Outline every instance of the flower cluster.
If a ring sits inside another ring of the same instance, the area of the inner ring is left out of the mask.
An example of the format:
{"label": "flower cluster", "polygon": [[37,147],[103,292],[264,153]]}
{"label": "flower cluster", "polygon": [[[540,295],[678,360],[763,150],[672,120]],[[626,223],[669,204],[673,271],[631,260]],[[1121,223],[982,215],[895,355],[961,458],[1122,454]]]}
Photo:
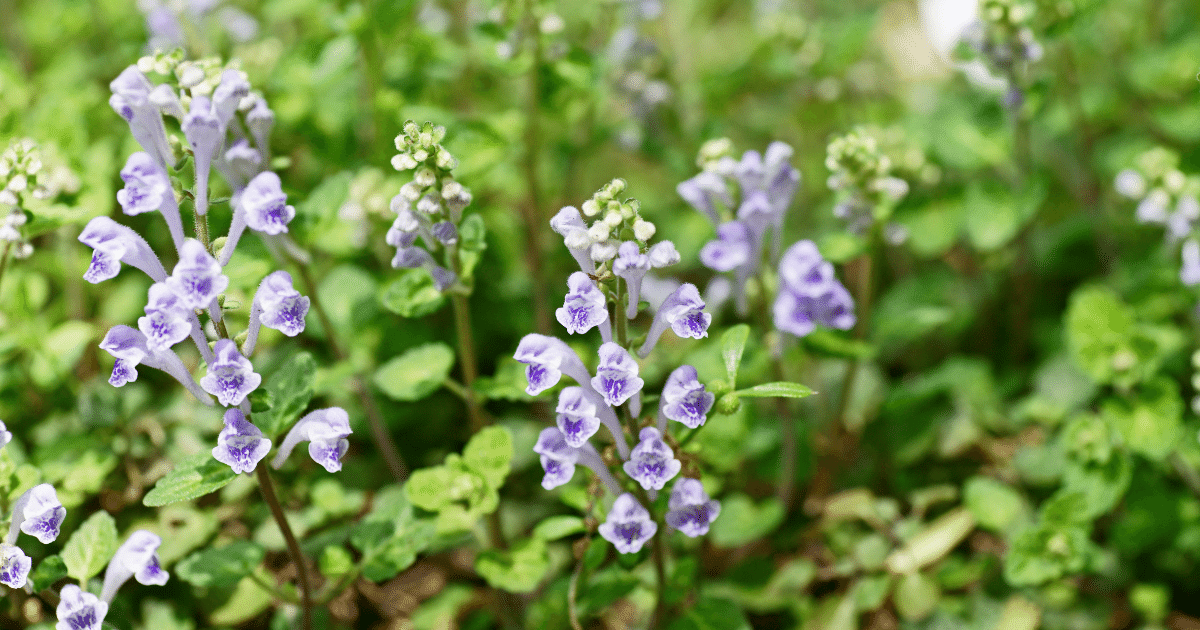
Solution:
{"label": "flower cluster", "polygon": [[149,37],[147,48],[154,50],[171,50],[184,48],[187,43],[187,34],[196,31],[205,32],[213,24],[219,24],[236,44],[251,41],[258,33],[259,25],[251,15],[231,4],[222,5],[221,0],[140,0],[136,5],[144,13]]}
{"label": "flower cluster", "polygon": [[131,578],[144,585],[165,585],[169,579],[169,574],[161,568],[157,551],[162,543],[161,537],[146,530],[135,530],[118,549],[107,567],[100,597],[74,584],[68,584],[61,589],[59,603],[56,610],[58,621],[56,630],[100,630],[114,597],[121,586]]}
{"label": "flower cluster", "polygon": [[[431,275],[437,288],[442,291],[450,289],[459,279],[453,268],[458,264],[454,259],[463,210],[472,200],[471,192],[453,178],[452,173],[458,162],[441,143],[445,136],[445,128],[426,122],[423,126],[408,120],[394,142],[399,153],[392,158],[392,166],[399,171],[414,170],[413,180],[403,185],[389,206],[397,216],[387,234],[387,243],[398,249],[391,263],[394,268],[425,268]],[[445,249],[448,268],[438,263],[431,252]],[[415,244],[419,236],[423,242],[423,248]]]}
{"label": "flower cluster", "polygon": [[832,265],[823,259],[817,247],[812,241],[802,240],[790,247],[781,260],[779,268],[780,288],[773,306],[774,323],[778,330],[802,337],[814,331],[816,325],[845,330],[852,328],[856,321],[853,299],[849,292],[835,276]]}
{"label": "flower cluster", "polygon": [[1145,152],[1137,158],[1135,167],[1123,170],[1116,176],[1114,184],[1116,191],[1123,196],[1137,202],[1136,217],[1139,222],[1161,225],[1165,228],[1168,242],[1174,244],[1182,240],[1180,281],[1189,286],[1200,284],[1200,243],[1193,234],[1200,217],[1200,177],[1185,175],[1179,168],[1179,155],[1166,148],[1156,148]]}
{"label": "flower cluster", "polygon": [[[119,387],[138,378],[138,364],[168,372],[204,404],[230,407],[213,456],[240,473],[252,471],[271,445],[245,417],[251,412],[248,396],[263,383],[250,360],[263,325],[293,337],[303,331],[310,300],[296,289],[288,272],[278,270],[265,276],[254,295],[242,346],[228,333],[223,295],[230,283],[225,270],[245,228],[258,232],[272,250],[299,251],[286,233],[295,213],[282,190],[279,176],[265,169],[269,154],[268,138],[274,117],[261,96],[252,94],[243,72],[209,61],[193,63],[159,55],[150,64],[155,70],[171,71],[178,80],[179,93],[168,84],[153,85],[137,66],[128,67],[112,84],[111,107],[126,120],[144,151],[132,154],[120,174],[125,185],[116,197],[125,215],[159,211],[173,240],[177,262],[169,275],[159,256],[140,234],[106,216],[94,218],[78,237],[95,251],[84,278],[95,284],[116,276],[123,262],[144,271],[153,281],[137,329],[122,325],[113,326],[99,346],[115,358],[110,384]],[[299,439],[312,439],[322,450],[311,450],[314,459],[331,471],[339,469],[350,429],[344,417],[327,423],[324,433],[314,428],[317,422],[299,423],[285,441],[277,466]],[[228,236],[209,244],[207,230],[209,174],[216,169],[231,192],[232,214]],[[170,177],[176,170],[175,145],[186,146],[185,156],[194,162],[193,211],[196,219],[197,239],[184,235],[178,196]],[[197,382],[173,347],[190,337],[207,368]],[[169,139],[163,114],[177,119],[184,143]],[[212,326],[208,334],[199,319],[204,312]]]}
{"label": "flower cluster", "polygon": [[0,219],[0,241],[4,244],[0,259],[7,255],[9,250],[16,259],[26,258],[32,254],[33,247],[21,229],[29,220],[25,212],[30,200],[47,200],[57,196],[60,192],[77,190],[79,186],[78,177],[51,156],[47,156],[33,140],[21,139],[10,144],[0,156],[0,206],[10,206],[11,210]]}
{"label": "flower cluster", "polygon": [[1014,79],[1025,67],[1040,60],[1044,54],[1043,48],[1036,40],[1030,25],[1035,13],[1034,3],[1024,0],[981,0],[979,8],[979,18],[970,24],[961,35],[958,56],[966,58],[975,57],[981,58],[988,67],[1008,80],[1009,84],[1004,100],[1007,107],[1015,109],[1024,102],[1024,93]]}
{"label": "flower cluster", "polygon": [[22,532],[36,538],[43,544],[48,544],[57,538],[66,515],[66,511],[52,486],[48,484],[40,484],[26,491],[14,502],[9,530],[0,547],[0,582],[14,589],[24,587],[31,569],[32,561],[16,543]]}
{"label": "flower cluster", "polygon": [[834,208],[834,215],[846,221],[851,232],[862,235],[878,222],[882,222],[890,241],[904,240],[899,227],[886,222],[895,204],[908,194],[909,187],[906,181],[892,174],[893,166],[891,159],[882,151],[878,140],[874,134],[860,128],[832,140],[828,146],[825,165],[831,172],[826,185],[838,194],[839,199]]}
{"label": "flower cluster", "polygon": [[[534,396],[557,385],[564,374],[576,382],[560,390],[556,410],[556,426],[543,429],[535,446],[545,472],[542,485],[549,490],[571,481],[578,463],[588,467],[616,498],[606,522],[597,530],[622,553],[637,553],[659,528],[650,513],[609,469],[613,463],[650,498],[680,474],[683,464],[667,441],[668,418],[693,429],[703,424],[715,398],[698,382],[695,369],[687,365],[674,370],[662,391],[657,418],[640,419],[645,381],[640,376],[640,365],[627,346],[626,331],[640,311],[639,289],[648,270],[676,263],[679,257],[670,241],[649,244],[655,228],[639,216],[637,200],[618,201],[615,197],[625,189],[623,180],[614,180],[583,205],[583,213],[572,207],[563,208],[551,222],[583,269],[570,275],[565,303],[555,314],[569,334],[583,334],[598,327],[602,339],[593,373],[573,348],[558,338],[532,333],[522,339],[513,357],[526,366],[527,393]],[[679,337],[705,338],[711,319],[695,285],[682,284],[658,308],[637,356],[645,359],[668,327]],[[690,536],[702,535],[720,507],[708,498],[695,480],[681,479],[674,483],[666,523]],[[590,443],[603,425],[613,443],[617,460],[608,460]],[[698,496],[708,508],[704,515],[695,515]],[[596,217],[590,227],[584,217]],[[638,436],[631,448],[629,436]]]}

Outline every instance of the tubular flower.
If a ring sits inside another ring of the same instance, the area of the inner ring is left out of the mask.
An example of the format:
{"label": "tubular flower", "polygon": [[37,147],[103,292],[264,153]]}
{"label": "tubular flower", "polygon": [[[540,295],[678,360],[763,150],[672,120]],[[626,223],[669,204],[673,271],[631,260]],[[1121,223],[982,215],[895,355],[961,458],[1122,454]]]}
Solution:
{"label": "tubular flower", "polygon": [[349,418],[346,410],[336,407],[312,411],[298,421],[289,432],[280,446],[272,465],[276,469],[280,468],[297,444],[302,441],[309,441],[309,453],[312,459],[331,473],[341,470],[341,457],[348,451],[349,443],[347,438],[352,432],[349,426]]}
{"label": "tubular flower", "polygon": [[606,521],[597,528],[601,536],[613,544],[620,553],[626,554],[639,552],[643,545],[653,537],[657,530],[657,524],[651,519],[648,511],[630,493],[624,493],[617,498],[609,512]]}
{"label": "tubular flower", "polygon": [[253,471],[258,463],[266,456],[271,447],[271,440],[264,437],[263,433],[245,418],[244,414],[239,409],[231,408],[224,413],[224,427],[218,437],[218,445],[212,449],[213,457],[218,461],[230,466],[233,471],[239,474]]}
{"label": "tubular flower", "polygon": [[107,566],[100,599],[104,602],[111,602],[119,588],[132,577],[139,583],[145,585],[166,585],[170,575],[161,568],[159,559],[156,552],[162,543],[161,537],[146,530],[137,530],[121,545]]}
{"label": "tubular flower", "polygon": [[653,427],[645,427],[639,434],[639,444],[633,448],[630,460],[623,464],[625,472],[647,490],[661,490],[667,482],[678,474],[682,467],[682,462],[674,458],[673,451],[665,443],[659,430]]}
{"label": "tubular flower", "polygon": [[57,621],[56,630],[100,630],[109,608],[108,602],[100,600],[97,596],[83,590],[75,584],[68,584],[61,589],[60,600],[56,610]]}
{"label": "tubular flower", "polygon": [[235,342],[229,339],[218,339],[214,347],[214,361],[209,366],[207,374],[200,380],[201,387],[207,392],[216,396],[220,404],[226,406],[236,406],[242,403],[246,396],[261,384],[261,376],[254,372],[251,362],[239,353]]}
{"label": "tubular flower", "polygon": [[571,386],[563,389],[560,393],[556,413],[557,425],[568,445],[574,448],[579,448],[593,435],[598,431],[601,422],[597,414],[597,406],[590,401],[581,387]]}
{"label": "tubular flower", "polygon": [[666,427],[665,419],[677,421],[692,429],[702,426],[715,401],[715,394],[706,391],[705,386],[699,382],[696,369],[689,365],[683,365],[673,371],[668,378],[660,397],[660,412],[661,416],[659,430],[664,432]]}
{"label": "tubular flower", "polygon": [[616,408],[642,389],[645,381],[638,377],[639,367],[637,363],[622,346],[613,342],[603,343],[599,350],[600,361],[597,370],[597,375],[590,380],[593,388],[600,393],[606,403]]}
{"label": "tubular flower", "polygon": [[668,501],[668,511],[665,518],[668,525],[689,537],[698,537],[707,533],[710,525],[720,514],[720,503],[709,498],[699,480],[688,478],[681,478],[674,485]]}
{"label": "tubular flower", "polygon": [[587,274],[583,272],[573,272],[568,280],[569,291],[566,296],[564,306],[556,310],[556,317],[570,334],[582,334],[594,327],[608,322],[609,316],[604,295]]}
{"label": "tubular flower", "polygon": [[684,283],[663,302],[656,313],[645,342],[638,352],[640,358],[647,357],[665,330],[669,327],[680,337],[702,338],[707,336],[707,330],[712,318],[711,314],[704,312],[705,303],[700,297],[698,289],[690,283]]}
{"label": "tubular flower", "polygon": [[25,492],[14,504],[12,522],[6,541],[9,545],[15,543],[20,531],[35,537],[43,544],[51,543],[58,537],[62,523],[66,516],[66,509],[59,500],[53,487],[49,484],[40,484]]}
{"label": "tubular flower", "polygon": [[0,583],[15,589],[24,587],[31,569],[32,561],[18,546],[0,542]]}
{"label": "tubular flower", "polygon": [[143,271],[155,282],[163,281],[166,277],[165,269],[146,241],[131,229],[114,221],[105,215],[91,219],[78,238],[79,241],[93,248],[94,252],[88,270],[84,273],[83,278],[93,284],[115,277],[119,273],[122,263],[129,264]]}

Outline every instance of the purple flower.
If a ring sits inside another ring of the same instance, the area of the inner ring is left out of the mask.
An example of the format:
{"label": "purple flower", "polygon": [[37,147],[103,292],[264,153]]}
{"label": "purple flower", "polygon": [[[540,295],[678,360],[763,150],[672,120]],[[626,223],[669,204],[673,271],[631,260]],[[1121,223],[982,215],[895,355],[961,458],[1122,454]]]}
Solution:
{"label": "purple flower", "polygon": [[282,192],[280,177],[271,171],[265,171],[255,176],[241,193],[238,201],[239,209],[243,212],[246,225],[257,231],[273,235],[289,231],[287,225],[295,216],[295,207],[286,204],[286,195]]}
{"label": "purple flower", "polygon": [[96,283],[115,277],[119,273],[122,263],[129,264],[145,272],[153,281],[160,282],[166,278],[166,272],[158,258],[145,240],[128,227],[120,224],[105,216],[92,218],[77,239],[95,250],[88,269],[82,277],[89,282]]}
{"label": "purple flower", "polygon": [[251,362],[238,352],[237,344],[229,339],[218,339],[214,347],[214,362],[209,365],[207,373],[200,381],[201,387],[207,392],[216,396],[220,404],[226,406],[236,406],[242,403],[246,396],[261,384],[261,376],[254,372]]}
{"label": "purple flower", "polygon": [[674,484],[668,503],[668,511],[665,518],[666,523],[671,527],[690,537],[697,537],[707,533],[710,525],[720,514],[720,503],[709,498],[699,480],[688,478],[681,478]]}
{"label": "purple flower", "polygon": [[145,585],[166,585],[170,575],[161,568],[159,559],[156,553],[162,542],[161,537],[146,530],[136,530],[118,549],[108,565],[106,571],[100,599],[105,602],[111,602],[117,591],[131,576],[139,583]]}
{"label": "purple flower", "polygon": [[247,140],[242,139],[233,143],[224,153],[224,159],[225,165],[222,171],[226,178],[230,180],[230,186],[236,190],[244,189],[246,183],[262,171],[263,160],[260,152],[251,146]]}
{"label": "purple flower", "polygon": [[554,386],[565,372],[579,384],[590,383],[591,377],[578,355],[562,341],[553,337],[532,333],[523,337],[514,356],[517,361],[526,364],[527,386],[526,391],[529,395],[536,395]]}
{"label": "purple flower", "polygon": [[153,87],[147,79],[136,67],[131,65],[109,84],[112,94],[109,100],[110,106],[129,124],[132,134],[145,151],[153,156],[164,167],[173,162],[163,125],[161,110],[149,99]]}
{"label": "purple flower", "polygon": [[246,124],[254,138],[256,146],[263,155],[265,163],[270,151],[268,139],[275,120],[274,114],[263,98],[258,98],[254,105],[246,115]]}
{"label": "purple flower", "polygon": [[645,381],[638,377],[639,367],[637,363],[623,347],[613,342],[603,343],[599,350],[600,361],[597,370],[597,375],[590,380],[594,389],[599,392],[607,404],[615,407],[620,405],[642,389]]}
{"label": "purple flower", "polygon": [[624,493],[617,498],[609,512],[605,522],[599,526],[598,530],[601,536],[613,544],[620,553],[637,553],[645,543],[651,539],[657,530],[657,524],[651,519],[648,511],[629,493]]}
{"label": "purple flower", "polygon": [[597,406],[590,401],[581,387],[571,386],[563,389],[560,393],[556,413],[557,426],[570,446],[576,448],[581,447],[593,435],[597,432],[601,423],[597,415]]}
{"label": "purple flower", "polygon": [[[99,347],[108,352],[116,359],[109,382],[116,387],[122,387],[126,382],[136,381],[138,375],[136,369],[137,365],[142,364],[161,370],[169,374],[186,387],[199,400],[208,406],[213,404],[212,398],[197,385],[176,353],[169,349],[155,353],[149,349],[145,335],[139,331],[124,325],[116,325],[109,330]],[[207,344],[202,348],[207,351]]]}
{"label": "purple flower", "polygon": [[101,600],[91,593],[84,591],[78,586],[74,584],[67,584],[60,591],[60,601],[56,610],[58,621],[55,626],[56,630],[100,630],[109,608],[108,602]]}
{"label": "purple flower", "polygon": [[630,460],[623,464],[624,471],[647,490],[661,490],[667,482],[678,474],[682,467],[682,462],[674,458],[673,452],[662,439],[662,435],[659,430],[653,427],[645,427],[639,434],[639,444],[634,447]]}
{"label": "purple flower", "polygon": [[[660,411],[663,417],[679,422],[693,430],[706,422],[706,415],[715,402],[715,394],[706,391],[705,386],[699,382],[696,369],[688,364],[675,369],[668,378],[660,399]],[[665,430],[665,421],[661,421],[660,431]]]}
{"label": "purple flower", "polygon": [[837,284],[832,265],[824,260],[815,244],[809,240],[801,240],[789,247],[781,259],[779,266],[779,275],[785,287],[793,292],[804,295],[819,295],[825,292],[831,284]]}
{"label": "purple flower", "polygon": [[543,429],[533,449],[540,457],[541,464],[545,472],[542,483],[545,489],[550,490],[569,482],[573,477],[581,448],[571,446],[563,432],[553,427]]}
{"label": "purple flower", "polygon": [[[277,330],[290,337],[294,337],[305,329],[305,317],[310,307],[310,298],[302,295],[294,288],[291,276],[285,271],[277,271],[266,276],[260,284],[254,298],[250,335],[257,336],[256,321],[269,328]],[[247,354],[252,351],[253,346],[248,337],[247,342]]]}
{"label": "purple flower", "polygon": [[264,437],[263,433],[245,418],[244,414],[239,409],[231,408],[224,413],[224,427],[218,437],[218,445],[212,449],[213,457],[218,461],[230,466],[233,471],[239,474],[253,471],[258,463],[266,456],[271,447],[271,440]]}
{"label": "purple flower", "polygon": [[0,583],[15,589],[24,587],[33,562],[19,547],[5,543],[0,543]]}
{"label": "purple flower", "polygon": [[707,330],[712,318],[711,314],[704,312],[705,303],[700,297],[698,289],[693,284],[684,283],[663,302],[656,313],[645,342],[638,352],[639,357],[646,358],[668,326],[680,337],[689,337],[699,339],[707,336]]}
{"label": "purple flower", "polygon": [[229,278],[223,274],[221,265],[208,253],[200,242],[194,239],[186,239],[180,253],[180,260],[174,268],[171,276],[165,282],[180,298],[184,307],[191,309],[206,308],[210,306],[217,296],[228,288]]}
{"label": "purple flower", "polygon": [[145,336],[148,349],[152,352],[157,352],[167,350],[187,337],[193,331],[190,319],[193,312],[185,306],[179,296],[171,290],[165,282],[159,282],[150,286],[148,303],[144,308],[146,315],[138,319],[138,327]]}
{"label": "purple flower", "polygon": [[309,453],[313,460],[332,473],[341,470],[341,457],[348,451],[349,443],[347,438],[352,432],[349,426],[348,414],[344,409],[334,407],[312,411],[301,418],[289,432],[280,447],[271,465],[276,469],[280,468],[291,452],[300,441],[309,441]]}
{"label": "purple flower", "polygon": [[43,544],[48,544],[57,538],[66,515],[66,509],[58,499],[54,488],[49,484],[40,484],[25,492],[14,504],[12,521],[6,542],[12,544],[16,542],[18,531],[34,536]]}
{"label": "purple flower", "polygon": [[703,171],[692,178],[677,185],[677,193],[690,205],[703,214],[716,226],[720,223],[720,217],[714,204],[714,200],[719,200],[726,206],[732,206],[733,202],[725,179],[716,173],[709,171]]}
{"label": "purple flower", "polygon": [[625,280],[628,291],[628,304],[626,310],[626,317],[630,319],[634,318],[638,311],[642,282],[646,274],[651,268],[652,264],[649,256],[642,253],[637,242],[631,241],[625,241],[619,247],[617,256],[612,265],[613,273]]}
{"label": "purple flower", "polygon": [[568,206],[561,209],[550,221],[550,225],[553,230],[564,238],[564,243],[579,265],[582,271],[586,273],[591,273],[595,271],[595,265],[589,253],[592,242],[588,234],[588,227],[578,210],[574,207]]}
{"label": "purple flower", "polygon": [[414,268],[423,267],[430,273],[439,291],[444,291],[451,287],[458,279],[454,272],[439,265],[434,261],[432,255],[426,250],[416,246],[398,247],[397,252],[392,261],[393,268]]}
{"label": "purple flower", "polygon": [[565,298],[564,306],[556,310],[556,318],[567,330],[570,334],[582,334],[608,320],[609,314],[607,309],[605,296],[585,272],[573,272],[569,278],[568,283],[569,291]]}
{"label": "purple flower", "polygon": [[1194,239],[1188,239],[1184,244],[1182,248],[1182,264],[1180,274],[1182,283],[1188,286],[1193,286],[1200,283],[1200,242]]}
{"label": "purple flower", "polygon": [[213,92],[213,98],[212,109],[218,120],[223,132],[232,120],[241,100],[250,94],[250,86],[243,71],[232,69],[226,69],[222,73],[220,82]]}
{"label": "purple flower", "polygon": [[816,296],[803,295],[787,290],[781,290],[774,304],[774,322],[777,329],[799,336],[804,336],[812,332],[817,324],[844,330],[852,328],[856,322],[853,299],[841,284],[835,284],[828,287],[824,293]]}
{"label": "purple flower", "polygon": [[433,236],[437,241],[443,245],[452,245],[458,242],[458,232],[453,222],[447,221],[441,221],[432,225],[430,229]]}
{"label": "purple flower", "polygon": [[179,210],[169,179],[158,163],[148,153],[136,152],[130,156],[121,172],[121,177],[125,184],[124,188],[117,192],[117,199],[124,213],[131,216],[147,212],[160,211],[167,223],[177,250],[181,246],[184,238]]}
{"label": "purple flower", "polygon": [[192,99],[189,113],[183,119],[181,128],[193,153],[195,177],[195,210],[197,214],[204,215],[208,207],[208,189],[209,175],[212,163],[218,156],[224,143],[225,130],[218,116],[214,113],[211,100],[207,96],[195,95]]}
{"label": "purple flower", "polygon": [[747,225],[740,221],[732,221],[721,224],[717,229],[719,239],[708,242],[701,250],[699,255],[702,263],[714,271],[723,272],[730,271],[751,262],[751,258],[754,248],[753,237]]}

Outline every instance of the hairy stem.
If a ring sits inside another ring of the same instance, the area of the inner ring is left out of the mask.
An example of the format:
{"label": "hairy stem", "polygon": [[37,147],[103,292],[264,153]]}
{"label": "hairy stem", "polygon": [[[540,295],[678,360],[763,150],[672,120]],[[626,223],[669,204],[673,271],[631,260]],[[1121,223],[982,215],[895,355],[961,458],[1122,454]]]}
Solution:
{"label": "hairy stem", "polygon": [[312,630],[312,607],[311,592],[306,564],[297,541],[287,521],[281,505],[276,494],[273,482],[265,465],[255,466],[255,473],[258,479],[261,492],[271,511],[273,517],[280,529],[292,560],[296,566],[299,586],[302,612],[301,630]]}
{"label": "hairy stem", "polygon": [[[388,430],[381,411],[368,384],[362,375],[355,372],[352,378],[352,387],[367,417],[372,437],[390,472],[397,482],[403,482],[409,474],[409,470]],[[349,361],[349,356],[342,345],[338,342],[334,327],[319,297],[315,281],[306,265],[296,261],[295,265],[305,285],[311,305],[325,331],[329,346],[339,361]]]}

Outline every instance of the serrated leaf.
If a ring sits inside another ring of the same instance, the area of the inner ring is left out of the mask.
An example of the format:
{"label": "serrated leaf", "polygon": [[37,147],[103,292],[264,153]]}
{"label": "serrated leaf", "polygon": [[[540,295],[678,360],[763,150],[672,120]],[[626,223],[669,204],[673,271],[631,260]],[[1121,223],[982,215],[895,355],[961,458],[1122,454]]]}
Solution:
{"label": "serrated leaf", "polygon": [[510,470],[510,465],[513,454],[512,436],[507,429],[499,426],[491,426],[483,429],[472,437],[464,449],[462,457],[465,464],[483,476],[492,488],[499,489]]}
{"label": "serrated leaf", "polygon": [[448,376],[455,359],[455,352],[444,343],[429,343],[411,349],[387,362],[376,371],[373,378],[375,384],[387,395],[395,400],[414,401],[424,398],[439,388]]}
{"label": "serrated leaf", "polygon": [[68,576],[84,584],[92,577],[99,573],[113,556],[117,548],[117,533],[115,519],[105,511],[101,510],[95,513],[80,525],[67,542],[61,555],[67,571]]}
{"label": "serrated leaf", "polygon": [[157,507],[204,496],[225,486],[237,477],[230,467],[213,459],[211,453],[201,452],[188,457],[178,464],[174,470],[159,480],[154,487],[143,499],[143,504],[149,507]]}
{"label": "serrated leaf", "polygon": [[788,382],[773,382],[758,385],[735,392],[740,397],[765,397],[788,398],[803,398],[817,393],[803,384]]}
{"label": "serrated leaf", "polygon": [[36,568],[31,572],[28,579],[32,584],[33,593],[37,593],[48,588],[61,579],[68,576],[68,571],[65,563],[61,557],[57,555],[51,555],[40,562]]}
{"label": "serrated leaf", "polygon": [[199,587],[233,587],[244,577],[251,574],[261,563],[265,555],[265,549],[259,545],[249,541],[239,540],[220,548],[203,550],[192,554],[177,564],[174,571],[183,580]]}
{"label": "serrated leaf", "polygon": [[722,336],[722,355],[726,371],[729,387],[736,388],[736,380],[749,332],[749,325],[741,324],[728,329]]}
{"label": "serrated leaf", "polygon": [[452,472],[444,466],[414,470],[405,485],[407,499],[415,506],[426,511],[436,512],[449,503],[448,491],[453,477]]}
{"label": "serrated leaf", "polygon": [[476,560],[475,569],[491,586],[515,593],[531,593],[543,580],[550,567],[545,541],[535,537],[520,541],[508,551],[491,549],[481,552]]}
{"label": "serrated leaf", "polygon": [[399,278],[387,286],[381,297],[381,302],[386,309],[407,318],[418,318],[435,312],[445,304],[445,298],[442,292],[437,289],[430,274],[422,269],[409,269],[403,271]]}
{"label": "serrated leaf", "polygon": [[289,428],[294,421],[304,412],[312,398],[316,364],[311,354],[303,351],[295,355],[267,380],[266,388],[270,393],[270,409],[264,413],[253,414],[253,422],[268,436],[277,436]]}

